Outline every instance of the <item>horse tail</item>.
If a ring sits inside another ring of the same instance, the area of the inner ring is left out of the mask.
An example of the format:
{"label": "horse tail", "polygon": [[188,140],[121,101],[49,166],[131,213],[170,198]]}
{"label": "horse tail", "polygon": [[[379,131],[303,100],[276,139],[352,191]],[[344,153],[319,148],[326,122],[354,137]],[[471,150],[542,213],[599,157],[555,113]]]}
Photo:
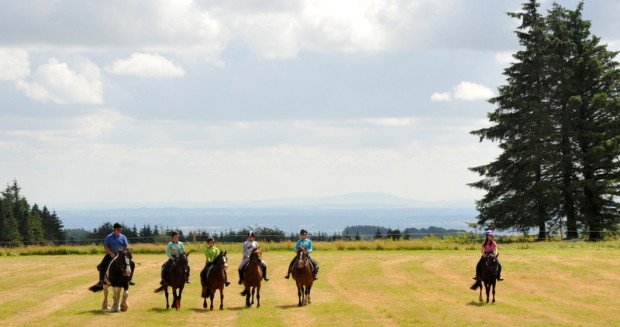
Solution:
{"label": "horse tail", "polygon": [[160,287],[154,290],[154,293],[156,293],[160,292],[164,290],[166,286],[165,285],[161,285]]}
{"label": "horse tail", "polygon": [[470,288],[471,290],[475,290],[479,288],[480,287],[482,287],[482,282],[478,279]]}
{"label": "horse tail", "polygon": [[103,290],[103,286],[99,285],[100,284],[96,284],[88,288],[91,291],[95,293]]}

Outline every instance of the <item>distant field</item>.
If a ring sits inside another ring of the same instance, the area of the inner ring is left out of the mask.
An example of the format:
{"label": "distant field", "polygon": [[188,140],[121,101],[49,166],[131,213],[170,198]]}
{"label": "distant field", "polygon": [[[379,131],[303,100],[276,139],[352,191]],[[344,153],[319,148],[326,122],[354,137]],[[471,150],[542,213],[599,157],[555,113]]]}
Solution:
{"label": "distant field", "polygon": [[[498,283],[497,305],[478,304],[477,292],[468,289],[478,255],[476,249],[416,250],[343,250],[333,249],[314,252],[321,266],[320,280],[316,282],[312,294],[313,304],[298,309],[296,290],[293,282],[283,278],[292,252],[265,250],[264,257],[268,263],[271,280],[263,285],[261,308],[245,309],[239,286],[235,283],[225,290],[224,311],[204,311],[200,294],[198,272],[204,264],[204,256],[197,252],[189,256],[194,277],[184,293],[181,311],[165,310],[164,295],[152,293],[158,284],[160,266],[165,259],[165,255],[139,254],[134,257],[139,264],[135,278],[137,285],[129,289],[129,310],[124,313],[105,313],[100,310],[103,294],[86,291],[97,279],[95,267],[102,255],[18,256],[0,256],[0,320],[3,326],[112,326],[118,324],[134,326],[335,326],[410,326],[414,325],[477,326],[490,324],[504,326],[586,326],[617,326],[620,321],[620,247],[617,241],[601,243],[540,243],[503,245],[500,257],[503,264],[505,281]],[[232,253],[230,257],[230,280],[236,282],[240,253]]]}

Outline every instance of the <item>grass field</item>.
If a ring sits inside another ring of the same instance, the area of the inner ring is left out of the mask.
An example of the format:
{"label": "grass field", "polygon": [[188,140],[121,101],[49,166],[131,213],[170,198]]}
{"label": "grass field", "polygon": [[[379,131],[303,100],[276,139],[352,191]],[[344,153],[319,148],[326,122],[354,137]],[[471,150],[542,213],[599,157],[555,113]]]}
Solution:
{"label": "grass field", "polygon": [[102,255],[62,255],[0,256],[0,320],[2,326],[109,326],[120,324],[135,326],[306,326],[479,326],[492,323],[501,326],[619,326],[620,321],[620,246],[616,240],[612,243],[541,243],[501,245],[500,259],[504,267],[504,281],[498,284],[496,305],[479,304],[477,293],[468,289],[479,252],[473,249],[421,250],[322,250],[314,253],[321,266],[321,274],[312,291],[312,304],[298,309],[295,282],[283,278],[293,252],[265,250],[264,259],[268,262],[271,281],[263,284],[261,308],[245,308],[237,280],[236,268],[241,258],[239,253],[229,254],[231,286],[225,289],[224,310],[206,311],[202,309],[198,273],[204,263],[204,256],[197,252],[189,256],[194,278],[185,289],[181,311],[165,310],[164,295],[152,293],[159,283],[159,270],[165,255],[137,254],[134,259],[139,263],[135,277],[136,285],[129,289],[129,310],[124,313],[101,312],[102,293],[93,294],[86,289],[96,281],[96,266]]}

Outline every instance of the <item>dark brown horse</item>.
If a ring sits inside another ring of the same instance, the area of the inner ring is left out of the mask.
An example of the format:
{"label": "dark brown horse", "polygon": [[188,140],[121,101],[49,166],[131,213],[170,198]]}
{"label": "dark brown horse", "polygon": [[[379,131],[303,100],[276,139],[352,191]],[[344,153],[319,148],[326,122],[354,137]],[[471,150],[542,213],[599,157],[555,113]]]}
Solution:
{"label": "dark brown horse", "polygon": [[499,263],[494,253],[489,253],[484,256],[483,261],[481,273],[477,278],[476,282],[469,289],[475,290],[480,288],[479,299],[480,302],[483,302],[482,292],[483,284],[486,292],[486,303],[489,303],[489,294],[492,289],[492,303],[495,303],[495,290],[497,278],[499,270]]}
{"label": "dark brown horse", "polygon": [[314,279],[312,266],[309,259],[307,250],[301,247],[297,252],[296,261],[293,267],[292,272],[292,278],[296,281],[298,296],[298,306],[302,306],[307,304],[311,304],[311,299],[310,294]]}
{"label": "dark brown horse", "polygon": [[[128,295],[129,282],[132,276],[131,259],[132,261],[132,251],[128,248],[119,250],[115,258],[110,263],[107,267],[101,267],[98,269],[106,269],[103,282],[103,288],[99,285],[95,285],[88,288],[93,292],[97,292],[103,290],[104,298],[102,305],[102,310],[111,310],[112,312],[125,311],[128,309],[127,299]],[[111,308],[108,303],[108,297],[109,287],[113,287],[113,304]],[[122,298],[121,297],[121,291],[123,291]]]}
{"label": "dark brown horse", "polygon": [[224,290],[226,279],[227,257],[227,252],[223,250],[215,259],[213,263],[209,268],[205,267],[201,272],[202,297],[204,298],[203,304],[203,308],[207,309],[207,297],[209,297],[211,302],[210,305],[210,309],[213,310],[214,306],[213,304],[216,291],[219,290],[220,296],[220,305],[219,309],[223,310]]}
{"label": "dark brown horse", "polygon": [[153,291],[156,293],[163,291],[165,292],[166,304],[166,309],[170,308],[169,301],[169,296],[168,287],[171,287],[173,298],[173,306],[178,310],[180,310],[182,294],[187,278],[187,274],[189,266],[188,259],[189,254],[182,254],[176,257],[173,257],[171,266],[163,273],[164,280],[164,284]]}
{"label": "dark brown horse", "polygon": [[244,274],[243,283],[245,288],[241,295],[246,297],[246,307],[251,307],[254,303],[254,296],[256,293],[257,308],[260,307],[260,293],[261,283],[263,278],[262,267],[262,254],[259,249],[255,249],[250,256],[249,263],[245,266],[244,270]]}

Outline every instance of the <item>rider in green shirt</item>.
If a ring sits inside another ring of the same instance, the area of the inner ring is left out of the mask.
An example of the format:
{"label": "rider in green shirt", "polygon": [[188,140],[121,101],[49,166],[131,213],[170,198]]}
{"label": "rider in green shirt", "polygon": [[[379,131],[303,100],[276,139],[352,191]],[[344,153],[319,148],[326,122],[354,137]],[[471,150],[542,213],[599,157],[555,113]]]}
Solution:
{"label": "rider in green shirt", "polygon": [[[207,240],[208,247],[205,249],[206,263],[206,267],[204,268],[208,269],[213,265],[216,258],[217,258],[221,251],[218,247],[215,246],[215,241],[213,237],[209,237]],[[224,270],[225,278],[225,285],[229,287],[230,283],[228,280],[226,269]]]}

